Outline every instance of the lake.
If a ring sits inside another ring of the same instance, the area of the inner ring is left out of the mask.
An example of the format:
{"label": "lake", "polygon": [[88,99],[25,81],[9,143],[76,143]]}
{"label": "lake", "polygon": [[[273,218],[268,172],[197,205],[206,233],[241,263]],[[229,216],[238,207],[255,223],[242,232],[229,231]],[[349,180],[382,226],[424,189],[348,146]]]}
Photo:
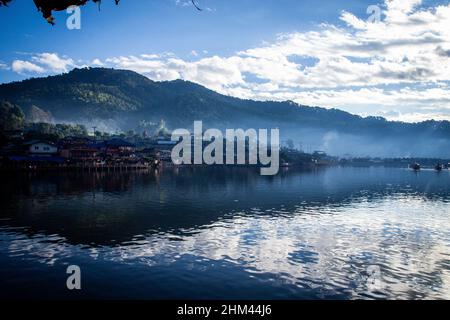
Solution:
{"label": "lake", "polygon": [[[79,172],[3,173],[1,178],[0,243],[0,297],[18,298],[212,299],[450,299],[450,171],[423,170],[416,173],[406,169],[377,167],[366,168],[334,167],[310,171],[283,169],[274,177],[260,176],[257,168],[183,167],[165,169],[159,172],[83,173]],[[82,290],[69,291],[66,287],[68,265],[78,265],[81,269]]]}

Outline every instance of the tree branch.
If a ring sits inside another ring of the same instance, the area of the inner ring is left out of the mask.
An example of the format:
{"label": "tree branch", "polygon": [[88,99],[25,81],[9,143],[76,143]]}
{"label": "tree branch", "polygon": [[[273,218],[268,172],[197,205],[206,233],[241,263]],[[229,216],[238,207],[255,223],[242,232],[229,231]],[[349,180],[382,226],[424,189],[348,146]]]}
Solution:
{"label": "tree branch", "polygon": [[[71,6],[84,6],[87,2],[91,1],[95,3],[101,3],[101,0],[33,0],[38,10],[38,11],[42,12],[43,17],[51,24],[54,25],[54,18],[52,14],[53,11],[61,11],[65,10]],[[6,6],[13,0],[0,0],[0,6]],[[191,0],[192,4],[197,10],[202,11],[202,10],[197,4],[195,0]],[[116,5],[120,4],[120,0],[114,0]]]}

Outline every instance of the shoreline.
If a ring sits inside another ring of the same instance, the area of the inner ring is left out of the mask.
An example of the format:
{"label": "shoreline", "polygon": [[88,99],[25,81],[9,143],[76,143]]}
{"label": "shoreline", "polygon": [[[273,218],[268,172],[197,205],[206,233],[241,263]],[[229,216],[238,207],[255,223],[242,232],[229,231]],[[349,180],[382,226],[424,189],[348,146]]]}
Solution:
{"label": "shoreline", "polygon": [[[133,172],[142,172],[155,171],[167,169],[192,168],[235,168],[258,169],[262,166],[252,165],[227,165],[185,164],[179,165],[171,163],[164,163],[157,165],[103,165],[95,166],[73,165],[48,166],[42,165],[12,166],[0,166],[0,173],[4,174],[10,172],[18,173],[37,172],[82,172],[87,173],[104,172],[108,173]],[[340,167],[344,168],[348,167],[359,168],[363,168],[380,167],[406,169],[413,172],[428,171],[433,171],[440,172],[431,165],[422,166],[420,170],[413,170],[403,163],[399,164],[393,163],[334,163],[330,164],[293,164],[280,166],[280,171],[286,171],[290,169],[306,169],[308,170],[323,169],[334,167]],[[450,168],[443,168],[442,171],[450,171]]]}

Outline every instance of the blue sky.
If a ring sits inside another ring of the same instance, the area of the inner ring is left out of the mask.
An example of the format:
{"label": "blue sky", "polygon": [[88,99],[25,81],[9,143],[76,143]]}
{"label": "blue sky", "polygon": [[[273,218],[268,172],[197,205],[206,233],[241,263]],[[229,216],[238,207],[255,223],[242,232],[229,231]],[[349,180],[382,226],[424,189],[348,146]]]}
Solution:
{"label": "blue sky", "polygon": [[[450,97],[445,94],[449,81],[447,70],[431,70],[425,60],[433,53],[442,58],[441,65],[449,62],[445,56],[450,47],[449,35],[442,26],[450,26],[450,20],[443,16],[450,1],[393,0],[394,5],[388,5],[383,1],[359,0],[263,0],[197,0],[202,12],[197,11],[187,0],[123,0],[117,8],[111,0],[102,0],[101,12],[93,2],[81,8],[81,30],[66,29],[67,12],[55,12],[56,26],[48,25],[36,9],[32,0],[14,0],[8,8],[0,7],[0,25],[3,31],[0,35],[0,82],[7,82],[69,71],[74,67],[89,66],[104,66],[129,69],[139,72],[155,80],[170,80],[178,78],[194,81],[226,94],[257,99],[293,100],[300,103],[340,108],[363,115],[382,115],[389,118],[410,121],[432,118],[450,119]],[[381,27],[375,28],[363,22],[370,16],[365,12],[370,5],[377,5],[382,11]],[[426,95],[422,102],[403,101],[412,93]],[[367,69],[367,82],[357,71]],[[385,36],[391,32],[399,34],[394,38]],[[339,43],[345,44],[345,51]]]}
{"label": "blue sky", "polygon": [[[114,0],[103,0],[100,13],[93,2],[82,9],[82,28],[78,30],[68,30],[65,26],[65,21],[69,15],[64,12],[54,13],[57,25],[53,27],[45,23],[37,11],[32,0],[14,0],[9,9],[1,8],[0,13],[0,25],[3,30],[14,30],[13,33],[0,33],[1,52],[0,61],[9,61],[17,57],[17,53],[54,52],[83,59],[100,58],[122,55],[138,55],[144,52],[160,53],[165,52],[172,52],[182,57],[188,57],[192,50],[201,51],[206,50],[212,54],[226,55],[258,45],[265,41],[273,41],[278,33],[312,29],[322,22],[338,22],[339,12],[344,9],[354,12],[364,13],[370,1],[351,0],[345,1],[325,0],[321,1],[313,0],[302,1],[296,0],[235,0],[197,0],[199,6],[213,10],[200,12],[190,5],[177,5],[176,0],[123,0],[119,7],[114,6]],[[2,74],[1,82],[20,78],[20,75],[13,74]]]}

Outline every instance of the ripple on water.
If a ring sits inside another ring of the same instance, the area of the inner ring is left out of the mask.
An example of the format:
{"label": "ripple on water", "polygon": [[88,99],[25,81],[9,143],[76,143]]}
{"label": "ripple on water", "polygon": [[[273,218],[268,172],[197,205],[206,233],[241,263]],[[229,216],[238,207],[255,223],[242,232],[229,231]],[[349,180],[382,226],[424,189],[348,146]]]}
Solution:
{"label": "ripple on water", "polygon": [[[341,168],[314,173],[294,173],[268,180],[248,173],[221,175],[219,180],[210,174],[200,179],[190,174],[155,178],[143,175],[129,176],[99,176],[93,185],[80,177],[64,180],[33,179],[20,182],[20,189],[12,183],[11,190],[20,193],[24,184],[30,184],[38,190],[40,184],[56,184],[38,197],[26,192],[4,207],[0,217],[0,269],[14,284],[13,291],[20,293],[28,281],[38,282],[49,292],[57,291],[57,285],[49,281],[55,270],[75,261],[94,274],[89,280],[99,285],[106,282],[117,297],[125,297],[133,290],[139,297],[212,298],[355,298],[370,299],[393,298],[450,298],[450,209],[448,179],[425,171],[417,177],[404,170],[371,169],[367,171]],[[96,291],[95,296],[106,294]],[[2,278],[1,283],[11,283]]]}

